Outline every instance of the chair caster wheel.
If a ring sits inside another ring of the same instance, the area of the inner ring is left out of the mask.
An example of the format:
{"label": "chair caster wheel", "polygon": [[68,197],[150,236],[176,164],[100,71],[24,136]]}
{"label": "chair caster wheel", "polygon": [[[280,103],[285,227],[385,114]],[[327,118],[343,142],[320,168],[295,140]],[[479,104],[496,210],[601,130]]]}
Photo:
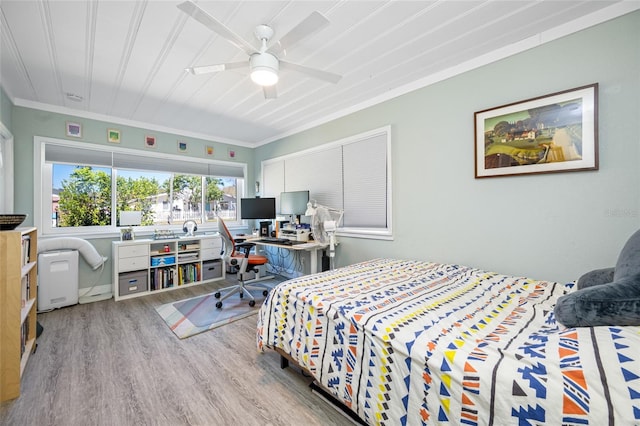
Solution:
{"label": "chair caster wheel", "polygon": [[220,301],[218,301],[215,306],[217,307],[215,308],[221,308],[222,306],[222,302]]}
{"label": "chair caster wheel", "polygon": [[262,294],[266,297],[268,295],[268,291],[266,290],[264,290]]}
{"label": "chair caster wheel", "polygon": [[250,307],[254,307],[255,305],[255,300],[251,300],[250,302],[249,300],[249,305]]}
{"label": "chair caster wheel", "polygon": [[241,292],[240,291],[239,296],[241,299],[244,298],[244,294],[245,293]]}
{"label": "chair caster wheel", "polygon": [[214,292],[214,296],[215,298],[219,298],[221,297],[221,293],[220,292],[216,292],[215,294]]}

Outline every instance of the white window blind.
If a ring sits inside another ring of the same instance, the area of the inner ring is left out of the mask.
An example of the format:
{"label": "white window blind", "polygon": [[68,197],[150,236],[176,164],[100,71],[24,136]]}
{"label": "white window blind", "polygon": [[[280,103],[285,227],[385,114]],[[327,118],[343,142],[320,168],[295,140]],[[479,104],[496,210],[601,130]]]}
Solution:
{"label": "white window blind", "polygon": [[279,161],[270,163],[264,164],[262,168],[262,187],[261,192],[263,197],[276,197],[276,212],[278,212],[280,207],[279,200],[281,192],[285,191],[284,174],[284,161]]}
{"label": "white window blind", "polygon": [[383,228],[387,227],[387,139],[386,135],[375,135],[375,136],[344,145],[343,150],[344,196],[344,208],[343,227]]}
{"label": "white window blind", "polygon": [[342,190],[342,150],[339,146],[329,149],[309,153],[291,158],[287,158],[284,163],[285,171],[285,191],[310,190],[310,199],[314,199],[319,204],[338,209],[343,209]]}
{"label": "white window blind", "polygon": [[310,190],[310,198],[325,206],[345,210],[340,232],[345,235],[381,238],[390,238],[392,234],[391,204],[390,129],[388,126],[313,149],[286,156],[263,161],[262,168],[264,195],[278,197],[281,191]]}
{"label": "white window blind", "polygon": [[261,192],[264,197],[279,197],[280,192],[284,191],[284,162],[281,161],[264,164],[262,167],[262,187]]}
{"label": "white window blind", "polygon": [[48,142],[45,146],[45,161],[50,163],[79,164],[127,169],[154,171],[210,176],[244,178],[244,165],[227,164],[206,161],[194,161],[152,155],[140,155],[126,151],[114,151],[63,145]]}

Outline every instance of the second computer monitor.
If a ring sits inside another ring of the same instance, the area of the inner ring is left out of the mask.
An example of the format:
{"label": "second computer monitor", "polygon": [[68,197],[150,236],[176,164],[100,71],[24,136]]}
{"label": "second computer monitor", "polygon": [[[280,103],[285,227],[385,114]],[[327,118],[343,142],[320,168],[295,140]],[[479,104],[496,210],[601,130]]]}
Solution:
{"label": "second computer monitor", "polygon": [[307,204],[309,200],[309,193],[308,189],[303,191],[299,191],[281,192],[280,196],[279,213],[285,215],[291,215],[300,216],[305,214],[307,208]]}

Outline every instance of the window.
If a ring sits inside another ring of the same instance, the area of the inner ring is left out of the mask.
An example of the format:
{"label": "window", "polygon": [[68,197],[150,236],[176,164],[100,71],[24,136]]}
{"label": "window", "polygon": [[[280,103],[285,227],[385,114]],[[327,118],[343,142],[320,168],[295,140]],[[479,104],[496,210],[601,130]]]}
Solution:
{"label": "window", "polygon": [[154,153],[140,155],[140,151],[120,148],[116,150],[100,146],[78,147],[77,143],[35,137],[35,170],[40,172],[40,176],[36,176],[36,184],[41,183],[36,195],[36,220],[44,234],[114,232],[119,223],[120,211],[142,211],[142,231],[175,225],[181,227],[185,220],[193,220],[205,227],[216,220],[216,209],[221,216],[231,222],[237,221],[236,200],[244,192],[244,177],[246,165]]}
{"label": "window", "polygon": [[339,235],[373,238],[388,239],[392,238],[391,204],[390,141],[390,126],[378,129],[287,156],[262,161],[262,178],[265,196],[279,197],[281,191],[309,190],[311,199],[322,205],[333,208],[344,210],[343,222],[339,231]]}

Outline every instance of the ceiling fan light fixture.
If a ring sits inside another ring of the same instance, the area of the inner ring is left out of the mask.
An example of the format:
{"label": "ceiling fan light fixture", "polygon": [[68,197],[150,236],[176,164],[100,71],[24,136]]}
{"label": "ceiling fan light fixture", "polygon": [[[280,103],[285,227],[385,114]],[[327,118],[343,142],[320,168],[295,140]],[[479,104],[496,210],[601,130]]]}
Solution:
{"label": "ceiling fan light fixture", "polygon": [[250,59],[251,79],[257,84],[261,86],[270,86],[275,85],[278,81],[278,74],[279,66],[277,58],[275,56],[268,53],[257,53],[252,55]]}
{"label": "ceiling fan light fixture", "polygon": [[251,79],[257,84],[261,86],[271,86],[276,84],[278,80],[278,74],[274,70],[267,68],[258,67],[253,70],[251,74]]}

